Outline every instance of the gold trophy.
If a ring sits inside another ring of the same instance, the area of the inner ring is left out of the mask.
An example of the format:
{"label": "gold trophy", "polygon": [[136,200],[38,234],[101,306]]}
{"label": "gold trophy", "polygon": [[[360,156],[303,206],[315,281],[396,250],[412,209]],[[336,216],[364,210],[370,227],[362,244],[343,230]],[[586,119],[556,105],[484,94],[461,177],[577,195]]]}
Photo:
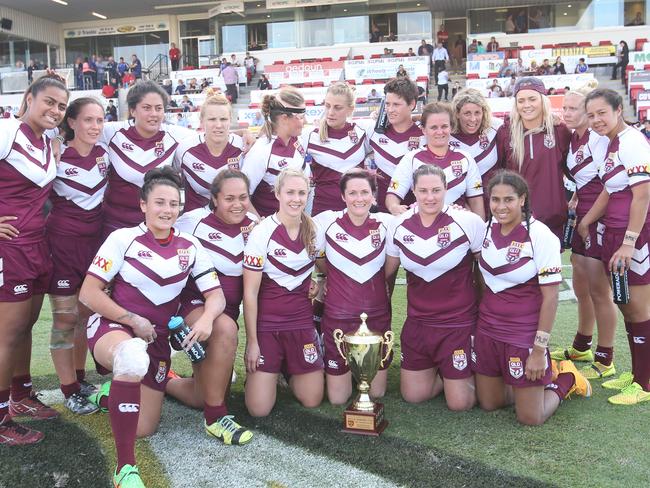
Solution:
{"label": "gold trophy", "polygon": [[[362,312],[360,325],[357,331],[344,335],[342,329],[336,329],[333,334],[338,351],[350,368],[353,376],[358,384],[359,393],[355,399],[344,412],[344,431],[357,434],[377,436],[387,427],[388,423],[384,416],[383,404],[371,400],[369,395],[370,385],[380,367],[382,367],[392,351],[393,343],[393,331],[386,331],[383,337],[369,329],[366,323],[368,315]],[[387,349],[383,355],[384,344]]]}

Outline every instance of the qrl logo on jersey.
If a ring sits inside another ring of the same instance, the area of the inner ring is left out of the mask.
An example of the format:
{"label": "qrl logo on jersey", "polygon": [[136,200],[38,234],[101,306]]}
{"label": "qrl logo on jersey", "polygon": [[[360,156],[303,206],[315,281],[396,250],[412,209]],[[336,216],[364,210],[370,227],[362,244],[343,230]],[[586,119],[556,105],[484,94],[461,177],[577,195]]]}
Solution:
{"label": "qrl logo on jersey", "polygon": [[303,349],[303,353],[305,361],[310,364],[314,364],[318,358],[318,353],[317,349],[313,343],[309,343],[304,345]]}
{"label": "qrl logo on jersey", "polygon": [[420,137],[410,137],[408,141],[408,143],[407,147],[409,151],[414,150],[419,148],[420,144]]}
{"label": "qrl logo on jersey", "polygon": [[274,250],[273,254],[277,257],[286,257],[287,255],[286,249],[280,248],[278,248]]}
{"label": "qrl logo on jersey", "polygon": [[482,247],[485,249],[488,249],[490,245],[491,241],[487,238],[486,237],[483,241]]}
{"label": "qrl logo on jersey", "polygon": [[515,263],[520,259],[520,255],[524,245],[523,243],[512,241],[508,249],[506,256],[506,260],[510,263]]}
{"label": "qrl logo on jersey", "polygon": [[381,237],[380,230],[378,229],[372,229],[368,232],[370,233],[371,241],[371,246],[376,249],[380,247],[381,243]]}
{"label": "qrl logo on jersey", "polygon": [[575,162],[576,164],[580,164],[583,162],[584,158],[584,153],[582,147],[576,152],[575,157]]}
{"label": "qrl logo on jersey", "polygon": [[110,271],[112,267],[112,260],[104,258],[98,255],[94,257],[93,264],[99,268],[104,272],[106,273],[110,272]]}
{"label": "qrl logo on jersey", "polygon": [[513,378],[518,379],[522,377],[524,373],[523,363],[519,357],[509,357],[509,370],[510,374]]}
{"label": "qrl logo on jersey", "polygon": [[96,158],[96,164],[101,176],[104,178],[107,176],[108,166],[103,156],[102,157]]}
{"label": "qrl logo on jersey", "polygon": [[236,157],[234,158],[228,158],[227,160],[227,164],[230,170],[231,169],[240,170],[240,157]]}
{"label": "qrl logo on jersey", "polygon": [[305,151],[301,144],[297,141],[294,144],[294,146],[300,155],[304,157],[305,155]]}
{"label": "qrl logo on jersey", "polygon": [[415,239],[415,236],[411,234],[407,235],[404,235],[402,239],[402,241],[406,244],[410,244],[414,243]]}
{"label": "qrl logo on jersey", "polygon": [[359,141],[358,135],[357,134],[355,130],[352,130],[348,132],[348,136],[353,144],[357,144]]}
{"label": "qrl logo on jersey", "polygon": [[184,271],[188,268],[190,260],[191,250],[189,249],[178,249],[177,251],[179,262],[179,266],[182,271]]}
{"label": "qrl logo on jersey", "polygon": [[616,153],[610,153],[605,161],[604,171],[605,173],[609,173],[613,169],[615,165],[614,160]]}
{"label": "qrl logo on jersey", "polygon": [[122,142],[121,146],[122,148],[123,149],[127,151],[132,151],[134,150],[134,146],[133,145],[126,142]]}
{"label": "qrl logo on jersey", "polygon": [[341,242],[348,242],[348,237],[346,233],[336,233],[335,236],[336,241]]}
{"label": "qrl logo on jersey", "polygon": [[437,244],[440,248],[444,249],[450,245],[451,241],[451,235],[450,230],[448,226],[444,226],[438,230],[437,239]]}
{"label": "qrl logo on jersey", "polygon": [[205,171],[205,168],[203,164],[201,163],[195,162],[193,163],[192,164],[192,168],[194,171],[201,172]]}
{"label": "qrl logo on jersey", "polygon": [[486,135],[480,135],[479,138],[479,147],[483,150],[485,150],[489,145],[489,141]]}
{"label": "qrl logo on jersey", "polygon": [[159,365],[156,376],[155,377],[155,381],[160,384],[161,383],[165,380],[167,373],[167,365],[165,361],[159,361]]}
{"label": "qrl logo on jersey", "polygon": [[71,177],[78,176],[78,169],[76,168],[67,168],[65,171],[65,175]]}
{"label": "qrl logo on jersey", "polygon": [[544,137],[544,146],[549,149],[555,147],[555,143],[554,138],[552,138],[550,134],[545,134]]}
{"label": "qrl logo on jersey", "polygon": [[154,151],[155,156],[158,158],[162,157],[164,154],[164,145],[162,141],[158,141],[160,142],[156,142],[155,146]]}
{"label": "qrl logo on jersey", "polygon": [[252,229],[253,229],[254,225],[255,224],[252,224],[248,226],[244,226],[240,227],[240,231],[245,244],[246,243],[247,243],[248,238]]}
{"label": "qrl logo on jersey", "polygon": [[212,232],[208,234],[208,239],[212,241],[221,241],[222,239],[222,234],[218,232]]}
{"label": "qrl logo on jersey", "polygon": [[467,356],[464,349],[460,349],[453,352],[452,360],[454,368],[460,371],[464,370],[467,366],[468,362],[467,361]]}
{"label": "qrl logo on jersey", "polygon": [[463,172],[463,168],[462,161],[453,161],[451,164],[451,169],[452,173],[455,178],[459,178],[462,174]]}

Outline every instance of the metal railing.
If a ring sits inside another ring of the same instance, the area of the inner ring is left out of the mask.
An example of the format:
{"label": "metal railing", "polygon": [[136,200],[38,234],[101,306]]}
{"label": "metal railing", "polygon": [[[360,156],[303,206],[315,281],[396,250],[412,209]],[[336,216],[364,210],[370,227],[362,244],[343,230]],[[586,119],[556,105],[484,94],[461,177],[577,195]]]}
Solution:
{"label": "metal railing", "polygon": [[169,77],[170,69],[169,59],[167,55],[162,54],[158,54],[154,60],[142,73],[147,75],[149,80],[159,82]]}

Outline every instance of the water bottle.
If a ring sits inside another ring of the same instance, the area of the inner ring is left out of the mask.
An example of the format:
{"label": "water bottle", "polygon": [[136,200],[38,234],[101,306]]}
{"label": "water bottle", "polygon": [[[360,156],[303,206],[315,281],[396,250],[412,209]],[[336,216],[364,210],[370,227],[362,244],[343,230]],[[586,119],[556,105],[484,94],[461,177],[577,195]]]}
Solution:
{"label": "water bottle", "polygon": [[[627,271],[620,262],[617,267],[617,271],[611,274],[613,297],[614,304],[628,304],[630,300],[628,281]],[[623,274],[619,274],[621,270],[623,270]]]}
{"label": "water bottle", "polygon": [[[170,343],[173,349],[178,350],[183,350],[182,343],[189,334],[191,330],[180,316],[175,316],[170,319],[168,326],[170,333]],[[202,345],[197,340],[191,348],[186,351],[192,363],[196,363],[205,359],[205,351]]]}
{"label": "water bottle", "polygon": [[388,124],[388,119],[385,107],[385,99],[382,99],[377,118],[375,126],[375,132],[380,134],[384,134],[387,128]]}
{"label": "water bottle", "polygon": [[568,219],[564,227],[562,247],[565,249],[570,249],[571,247],[577,218],[575,210],[569,210],[568,215]]}

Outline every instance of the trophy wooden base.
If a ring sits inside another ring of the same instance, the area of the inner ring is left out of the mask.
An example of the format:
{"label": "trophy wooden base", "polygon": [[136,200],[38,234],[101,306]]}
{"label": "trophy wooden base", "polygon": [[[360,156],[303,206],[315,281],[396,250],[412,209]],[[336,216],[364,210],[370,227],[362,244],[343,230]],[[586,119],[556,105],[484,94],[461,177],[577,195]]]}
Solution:
{"label": "trophy wooden base", "polygon": [[344,422],[342,431],[346,433],[373,436],[378,436],[384,431],[389,422],[384,418],[384,409],[382,403],[375,403],[375,407],[373,412],[366,412],[353,409],[353,404],[350,404],[344,412]]}

